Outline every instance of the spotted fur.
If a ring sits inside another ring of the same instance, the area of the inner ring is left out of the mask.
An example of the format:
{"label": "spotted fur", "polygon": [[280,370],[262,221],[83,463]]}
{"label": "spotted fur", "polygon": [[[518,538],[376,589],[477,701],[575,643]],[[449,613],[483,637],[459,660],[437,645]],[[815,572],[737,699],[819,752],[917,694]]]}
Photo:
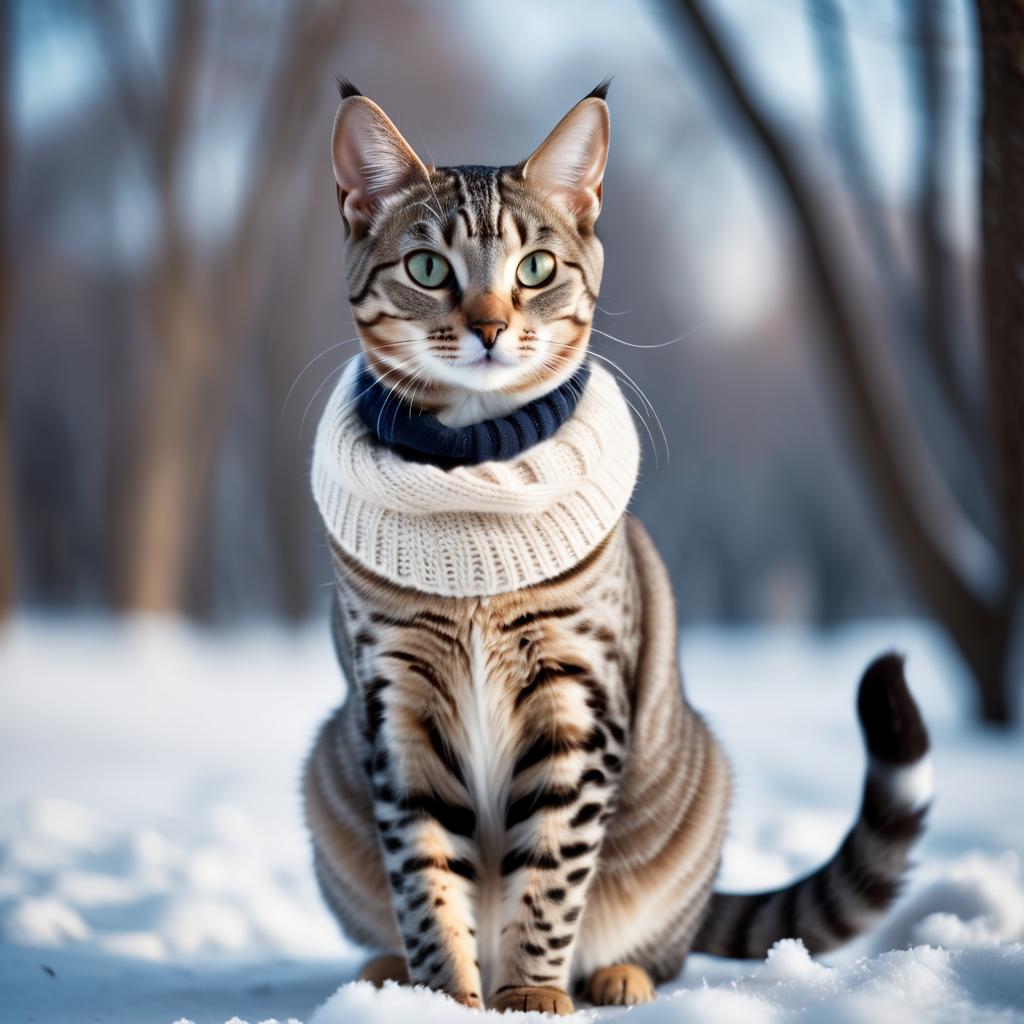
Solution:
{"label": "spotted fur", "polygon": [[[834,859],[812,875],[776,892],[744,895],[713,894],[730,798],[729,770],[721,748],[684,695],[678,672],[675,608],[665,568],[640,524],[626,515],[592,554],[561,576],[524,590],[478,598],[440,597],[402,588],[372,574],[332,544],[336,587],[332,634],[350,688],[345,702],[322,728],[306,768],[304,789],[316,874],[328,904],[349,936],[390,956],[371,965],[368,977],[394,976],[402,957],[408,979],[446,992],[467,1005],[569,1012],[574,988],[600,1003],[650,999],[654,985],[679,973],[691,949],[731,956],[761,956],[776,939],[799,935],[817,952],[834,947],[869,925],[894,897],[929,800],[927,736],[894,655],[879,659],[862,680],[859,710],[870,758],[860,817]],[[565,379],[584,357],[601,271],[601,248],[592,230],[600,205],[604,155],[589,150],[607,145],[603,91],[582,100],[586,123],[581,127],[572,111],[531,160],[512,168],[424,168],[377,107],[346,84],[334,140],[339,202],[349,227],[348,268],[351,298],[369,366],[414,404],[451,417],[520,405]],[[454,271],[443,289],[419,288],[404,263],[409,252],[425,247],[444,255]],[[539,245],[556,256],[557,272],[543,288],[519,289],[513,278],[518,261]],[[480,363],[496,322],[507,346],[500,370]],[[352,131],[370,133],[369,145],[347,137]]]}

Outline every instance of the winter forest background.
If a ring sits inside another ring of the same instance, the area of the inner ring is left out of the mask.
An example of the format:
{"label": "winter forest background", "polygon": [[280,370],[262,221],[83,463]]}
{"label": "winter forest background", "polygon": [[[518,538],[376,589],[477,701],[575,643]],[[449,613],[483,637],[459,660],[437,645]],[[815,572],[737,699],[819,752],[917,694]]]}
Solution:
{"label": "winter forest background", "polygon": [[877,930],[818,963],[788,939],[757,964],[694,957],[652,1004],[629,1011],[639,1024],[1024,1021],[1024,817],[1020,814],[1024,632],[1024,6],[1003,0],[0,0],[0,1018],[21,1024],[236,1024],[484,1021],[438,995],[353,983],[365,951],[342,939],[314,886],[299,801],[298,773],[317,726],[345,693],[327,633],[330,568],[306,475],[319,410],[355,343],[328,144],[341,74],[382,105],[427,163],[514,163],[528,154],[573,103],[611,74],[612,147],[600,223],[607,263],[591,350],[616,366],[646,450],[633,508],[649,526],[676,582],[686,690],[730,752],[737,791],[720,883],[745,891],[780,885],[829,858],[855,814],[865,761],[851,705],[857,676],[880,650],[898,648],[932,734],[937,796],[906,892]]}
{"label": "winter forest background", "polygon": [[327,147],[340,72],[380,103],[426,159],[439,163],[512,162],[524,157],[575,100],[612,73],[613,144],[601,225],[608,262],[593,347],[636,383],[647,453],[634,508],[650,526],[677,583],[682,622],[836,624],[871,616],[933,616],[965,658],[989,720],[1009,718],[1024,554],[1024,471],[1020,261],[1024,255],[1024,158],[1013,120],[1023,103],[1021,13],[997,0],[849,4],[834,0],[635,4],[418,2],[134,3],[36,0],[1,5],[0,179],[4,201],[0,342],[0,605],[44,610],[179,613],[216,626],[269,616],[295,622],[323,612],[330,576],[305,474],[315,420],[354,335],[343,287],[342,238]]}

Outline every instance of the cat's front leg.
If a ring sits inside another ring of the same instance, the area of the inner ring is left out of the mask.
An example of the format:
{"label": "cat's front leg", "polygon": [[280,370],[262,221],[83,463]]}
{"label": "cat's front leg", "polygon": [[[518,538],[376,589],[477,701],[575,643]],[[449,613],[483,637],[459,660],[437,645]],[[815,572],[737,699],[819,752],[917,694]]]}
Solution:
{"label": "cat's front leg", "polygon": [[[466,806],[453,777],[438,773],[438,752],[419,728],[400,728],[394,719],[374,736],[374,752],[368,765],[373,790],[375,815],[396,917],[404,947],[410,984],[421,984],[443,992],[467,1006],[482,1008],[483,1003],[473,913],[477,871],[472,859],[472,838],[476,826],[474,813]],[[395,718],[405,717],[392,705]]]}
{"label": "cat's front leg", "polygon": [[567,723],[555,724],[553,733],[534,738],[518,759],[506,820],[508,846],[502,866],[505,899],[497,982],[489,1005],[496,1009],[533,1009],[562,1014],[572,1013],[573,1005],[567,993],[572,960],[587,891],[597,864],[598,853],[617,783],[618,756],[608,753],[609,737],[603,725],[594,724],[583,734]]}
{"label": "cat's front leg", "polygon": [[[460,858],[452,847],[450,834],[434,819],[426,815],[405,826],[390,825],[381,838],[395,848],[386,857],[393,904],[404,944],[410,984],[421,984],[446,993],[464,1005],[482,1007],[480,973],[476,958],[475,930],[472,924],[472,890],[476,876],[469,862]],[[401,821],[407,818],[406,814],[390,821]],[[389,822],[385,811],[381,822]]]}

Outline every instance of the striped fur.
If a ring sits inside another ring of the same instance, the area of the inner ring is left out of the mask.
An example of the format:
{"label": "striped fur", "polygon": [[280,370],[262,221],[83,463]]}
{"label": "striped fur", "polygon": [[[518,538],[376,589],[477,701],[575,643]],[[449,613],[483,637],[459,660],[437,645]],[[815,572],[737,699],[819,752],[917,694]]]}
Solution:
{"label": "striped fur", "polygon": [[[860,816],[834,858],[814,874],[776,892],[744,895],[713,894],[730,799],[729,770],[721,748],[683,694],[677,664],[676,612],[666,571],[641,524],[626,515],[593,553],[562,576],[523,590],[484,598],[441,597],[404,589],[368,572],[332,545],[336,584],[333,635],[350,690],[344,703],[322,728],[306,767],[304,791],[318,881],[328,904],[350,937],[391,956],[375,963],[367,977],[398,975],[446,992],[467,1006],[570,1011],[569,991],[585,990],[596,1003],[625,1003],[650,999],[655,984],[677,975],[690,951],[759,958],[779,937],[802,937],[813,952],[829,950],[870,925],[895,896],[930,798],[927,735],[894,655],[878,659],[863,676],[858,707],[870,760]],[[568,377],[584,355],[601,271],[601,250],[592,229],[600,204],[600,152],[558,171],[559,131],[575,146],[601,144],[603,93],[584,100],[531,159],[514,168],[425,169],[377,107],[345,85],[334,143],[340,204],[349,226],[348,271],[353,306],[370,367],[414,403],[451,419],[513,409]],[[416,246],[442,252],[454,270],[446,286],[431,292],[410,282],[404,257]],[[527,294],[510,277],[524,253],[540,245],[557,256],[555,278]],[[504,334],[510,339],[503,370],[477,366],[480,346]],[[353,124],[371,132],[369,145],[345,138]]]}
{"label": "striped fur", "polygon": [[721,956],[759,958],[781,937],[800,936],[811,953],[826,953],[871,927],[898,895],[911,848],[920,835],[932,793],[928,737],[919,712],[903,678],[902,659],[892,654],[877,659],[866,671],[859,690],[858,710],[869,758],[859,817],[832,859],[810,875],[782,889],[749,895],[715,893],[705,926],[696,940],[694,950]]}

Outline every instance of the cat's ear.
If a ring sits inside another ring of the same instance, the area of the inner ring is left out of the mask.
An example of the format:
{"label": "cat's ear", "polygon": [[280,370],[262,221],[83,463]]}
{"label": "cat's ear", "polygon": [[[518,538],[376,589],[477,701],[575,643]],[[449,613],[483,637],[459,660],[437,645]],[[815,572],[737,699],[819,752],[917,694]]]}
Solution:
{"label": "cat's ear", "polygon": [[425,167],[388,117],[373,101],[353,90],[348,93],[342,88],[343,98],[336,115],[332,139],[332,159],[337,186],[339,207],[351,231],[357,236],[366,230],[383,201],[390,195],[417,181],[428,182],[429,176]]}
{"label": "cat's ear", "polygon": [[610,117],[605,99],[608,83],[604,82],[569,111],[545,140],[521,167],[524,178],[551,200],[565,208],[581,227],[592,227],[601,209],[603,177],[607,160],[610,135]]}

